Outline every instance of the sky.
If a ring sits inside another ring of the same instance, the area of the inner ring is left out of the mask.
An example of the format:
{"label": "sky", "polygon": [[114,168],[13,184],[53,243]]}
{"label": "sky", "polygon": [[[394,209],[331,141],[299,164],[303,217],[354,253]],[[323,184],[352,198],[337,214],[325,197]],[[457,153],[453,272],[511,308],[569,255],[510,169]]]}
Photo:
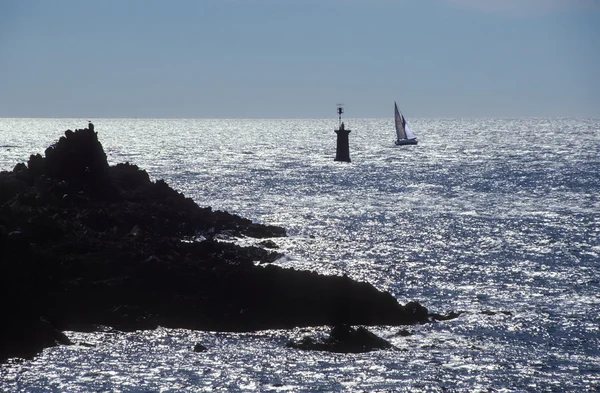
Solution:
{"label": "sky", "polygon": [[600,117],[600,0],[101,0],[0,0],[0,117],[163,118],[336,118],[336,105],[343,103],[346,117],[392,117],[394,100],[407,118],[513,117]]}

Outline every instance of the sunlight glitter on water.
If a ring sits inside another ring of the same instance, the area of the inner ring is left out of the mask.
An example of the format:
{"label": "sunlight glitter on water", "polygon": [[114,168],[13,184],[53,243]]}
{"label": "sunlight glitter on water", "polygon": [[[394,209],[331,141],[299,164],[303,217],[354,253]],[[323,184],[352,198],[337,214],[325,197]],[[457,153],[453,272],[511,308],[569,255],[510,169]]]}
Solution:
{"label": "sunlight glitter on water", "polygon": [[[326,334],[326,329],[257,332],[243,335],[161,329],[153,332],[88,334],[68,332],[73,341],[96,345],[50,348],[33,361],[1,367],[0,390],[29,392],[132,391],[433,391],[580,391],[600,389],[598,311],[600,307],[600,212],[600,157],[600,122],[587,119],[415,119],[411,123],[421,142],[404,150],[393,146],[392,119],[349,119],[352,164],[334,162],[336,120],[206,120],[98,119],[95,126],[111,164],[128,161],[147,171],[152,179],[161,179],[201,204],[288,229],[289,238],[274,240],[285,255],[277,264],[363,280],[394,294],[402,302],[417,300],[434,312],[465,311],[457,320],[410,327],[411,337],[397,336],[399,328],[379,327],[373,330],[391,341],[399,350],[356,355],[301,352],[284,348],[287,340],[309,334]],[[0,168],[7,171],[57,140],[65,129],[84,128],[88,119],[1,119]],[[195,354],[191,348],[200,341],[209,351]],[[504,137],[510,129],[516,138]],[[573,136],[566,144],[565,131]]]}

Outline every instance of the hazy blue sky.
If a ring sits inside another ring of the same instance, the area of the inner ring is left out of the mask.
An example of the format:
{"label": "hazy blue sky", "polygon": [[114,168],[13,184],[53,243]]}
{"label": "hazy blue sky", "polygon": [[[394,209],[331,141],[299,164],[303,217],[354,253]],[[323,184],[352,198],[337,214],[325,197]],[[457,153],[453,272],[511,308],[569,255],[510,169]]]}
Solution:
{"label": "hazy blue sky", "polygon": [[344,102],[347,117],[391,117],[395,100],[407,117],[486,117],[569,116],[600,117],[600,0],[162,0],[0,0],[0,117],[61,117],[312,118],[335,117],[336,103]]}

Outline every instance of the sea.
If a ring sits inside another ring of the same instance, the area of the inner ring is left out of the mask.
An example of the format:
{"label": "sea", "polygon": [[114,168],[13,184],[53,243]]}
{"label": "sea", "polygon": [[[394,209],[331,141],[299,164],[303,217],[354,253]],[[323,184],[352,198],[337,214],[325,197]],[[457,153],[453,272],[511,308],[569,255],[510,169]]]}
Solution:
{"label": "sea", "polygon": [[[161,179],[202,206],[234,213],[261,223],[286,227],[289,236],[273,239],[284,255],[276,265],[334,275],[346,275],[391,293],[401,303],[417,301],[434,313],[462,312],[457,319],[404,327],[376,326],[368,328],[394,345],[394,349],[355,354],[293,350],[284,344],[307,335],[326,337],[328,326],[236,333],[159,328],[153,331],[120,332],[107,328],[95,333],[65,332],[77,345],[48,348],[31,360],[11,360],[0,367],[0,392],[552,392],[600,392],[600,119],[572,118],[464,118],[408,119],[420,142],[415,146],[395,146],[393,118],[347,118],[351,162],[335,162],[337,118],[323,119],[92,119],[110,164],[128,162],[146,170],[153,180]],[[87,119],[0,119],[0,170],[8,170],[56,142],[66,129],[87,128]],[[259,242],[254,238],[229,239],[245,246]],[[192,351],[197,342],[208,348],[203,352]]]}

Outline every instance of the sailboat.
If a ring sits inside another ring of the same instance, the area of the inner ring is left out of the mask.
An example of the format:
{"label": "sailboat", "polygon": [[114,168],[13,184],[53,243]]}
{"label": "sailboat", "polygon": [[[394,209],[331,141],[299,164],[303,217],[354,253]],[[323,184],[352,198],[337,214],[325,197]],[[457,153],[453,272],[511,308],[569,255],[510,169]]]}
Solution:
{"label": "sailboat", "polygon": [[416,137],[413,132],[409,127],[403,115],[401,115],[398,109],[396,102],[394,102],[395,108],[395,127],[397,136],[397,140],[395,142],[396,145],[416,145],[418,142]]}

